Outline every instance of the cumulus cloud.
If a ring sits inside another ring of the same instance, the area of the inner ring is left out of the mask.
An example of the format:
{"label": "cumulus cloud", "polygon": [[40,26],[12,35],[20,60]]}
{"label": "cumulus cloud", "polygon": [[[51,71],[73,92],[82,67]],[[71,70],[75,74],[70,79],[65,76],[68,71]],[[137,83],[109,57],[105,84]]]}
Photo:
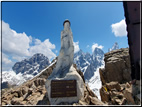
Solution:
{"label": "cumulus cloud", "polygon": [[24,56],[28,56],[30,55],[28,51],[28,50],[30,46],[29,47],[30,40],[28,36],[24,33],[18,33],[10,28],[9,24],[4,22],[3,20],[2,22],[2,50],[4,53],[8,53],[13,55]]}
{"label": "cumulus cloud", "polygon": [[[4,22],[3,20],[2,22],[2,51],[4,55],[4,58],[2,58],[3,64],[3,66],[2,67],[7,64],[12,62],[9,62],[12,61],[13,63],[14,59],[16,61],[21,61],[21,60],[31,56],[34,54],[39,53],[41,53],[48,57],[50,59],[54,58],[55,57],[57,56],[51,51],[56,48],[55,45],[50,42],[49,39],[44,40],[43,42],[40,40],[36,38],[32,38],[32,36],[27,36],[26,33],[22,32],[24,33],[18,33],[14,30],[10,28],[9,24]],[[10,60],[8,56],[10,56],[11,59]]]}
{"label": "cumulus cloud", "polygon": [[80,50],[79,45],[79,41],[77,42],[72,43],[74,44],[74,53],[78,52]]}
{"label": "cumulus cloud", "polygon": [[111,27],[112,31],[116,37],[122,37],[127,35],[126,26],[125,19],[124,19],[119,22],[112,24]]}
{"label": "cumulus cloud", "polygon": [[42,42],[38,39],[36,39],[35,45],[30,47],[30,50],[29,48],[30,55],[32,55],[36,53],[42,53],[48,57],[50,59],[54,58],[55,57],[57,56],[52,52],[52,49],[55,49],[55,45],[50,42],[49,39],[47,39],[43,42]]}
{"label": "cumulus cloud", "polygon": [[11,67],[14,63],[13,64],[12,60],[10,60],[6,54],[2,53],[2,71],[4,71],[8,69],[11,69]]}
{"label": "cumulus cloud", "polygon": [[92,52],[96,49],[94,48],[98,48],[103,49],[104,46],[100,45],[96,44],[98,43],[93,43],[92,48]]}

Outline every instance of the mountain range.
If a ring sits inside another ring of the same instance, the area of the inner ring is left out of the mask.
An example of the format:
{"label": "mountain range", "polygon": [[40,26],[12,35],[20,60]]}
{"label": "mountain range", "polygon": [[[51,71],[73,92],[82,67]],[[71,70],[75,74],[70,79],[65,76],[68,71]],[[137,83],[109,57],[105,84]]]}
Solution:
{"label": "mountain range", "polygon": [[3,71],[2,74],[2,88],[6,88],[10,85],[20,85],[24,82],[31,79],[38,74],[39,74],[40,71],[46,67],[50,65],[50,61],[49,61],[48,57],[47,57],[40,53],[36,53],[38,54],[33,55],[31,58],[22,60],[21,62],[16,62],[12,68],[12,70],[10,71]]}
{"label": "mountain range", "polygon": [[25,74],[30,74],[34,75],[34,76],[38,74],[39,72],[40,71],[50,64],[48,57],[47,57],[42,54],[38,53],[34,55],[29,59],[25,59],[20,62],[15,63],[13,67],[12,66],[13,72],[14,70],[16,74],[20,73]]}
{"label": "mountain range", "polygon": [[[31,58],[22,60],[21,62],[16,62],[13,67],[12,66],[13,71],[8,71],[10,72],[4,71],[2,73],[2,88],[7,88],[9,84],[12,85],[19,85],[28,80],[31,79],[38,74],[39,74],[40,71],[51,64],[48,58],[49,57],[47,57],[40,53],[34,54]],[[101,88],[101,83],[99,73],[99,69],[100,67],[104,67],[104,54],[103,50],[99,48],[95,48],[92,54],[88,53],[84,53],[81,49],[76,53],[74,55],[74,62],[77,66],[77,68],[81,70],[83,72],[86,83],[88,83],[89,87],[97,94],[97,92],[99,97],[99,88]],[[116,42],[111,49],[112,50],[118,49],[118,45]]]}
{"label": "mountain range", "polygon": [[98,67],[102,66],[104,63],[103,58],[104,60],[104,54],[103,50],[99,48],[95,48],[94,52],[93,50],[92,56],[90,53],[85,53],[81,50],[76,53],[75,52],[74,59],[74,63],[77,65],[78,69],[79,69],[83,72],[85,80],[89,80],[94,74],[94,73]]}

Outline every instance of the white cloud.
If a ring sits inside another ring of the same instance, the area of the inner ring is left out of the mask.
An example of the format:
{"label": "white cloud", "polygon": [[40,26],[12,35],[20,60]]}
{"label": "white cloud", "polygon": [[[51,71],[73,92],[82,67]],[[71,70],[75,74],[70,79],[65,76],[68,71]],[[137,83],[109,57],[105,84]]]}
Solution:
{"label": "white cloud", "polygon": [[30,55],[28,51],[28,50],[30,46],[29,47],[30,40],[28,36],[24,33],[18,33],[10,28],[8,23],[5,23],[3,20],[2,22],[2,51],[6,53],[12,54],[13,55],[24,56],[28,56]]}
{"label": "white cloud", "polygon": [[96,44],[98,43],[93,43],[92,48],[92,52],[96,49],[94,48],[98,48],[102,49],[104,46]]}
{"label": "white cloud", "polygon": [[122,37],[127,35],[126,26],[125,19],[121,20],[121,21],[111,25],[112,31],[116,37]]}
{"label": "white cloud", "polygon": [[3,53],[2,54],[2,63],[4,63],[9,64],[13,62],[7,58],[9,57]]}
{"label": "white cloud", "polygon": [[[50,42],[49,39],[47,39],[42,42],[41,40],[32,38],[32,36],[28,36],[24,33],[18,33],[14,30],[11,29],[8,23],[5,23],[3,20],[2,23],[2,51],[5,56],[5,57],[1,59],[4,61],[3,64],[6,64],[1,67],[8,65],[9,67],[8,63],[12,63],[9,61],[21,61],[21,60],[31,56],[36,53],[41,53],[48,57],[49,59],[49,60],[57,56],[51,51],[54,49],[55,49],[55,45]],[[9,59],[9,57],[10,55],[11,59]]]}
{"label": "white cloud", "polygon": [[74,44],[74,53],[78,52],[80,50],[79,45],[79,41],[77,42],[72,43]]}
{"label": "white cloud", "polygon": [[[42,53],[48,57],[50,59],[54,58],[55,57],[57,56],[52,52],[52,49],[55,49],[55,45],[50,42],[49,39],[47,39],[43,42],[42,42],[38,39],[36,39],[35,45],[30,47],[29,51],[30,53],[30,55],[32,55],[36,53]],[[38,40],[38,44],[37,42]]]}
{"label": "white cloud", "polygon": [[35,45],[40,45],[41,43],[42,42],[38,39],[35,39]]}
{"label": "white cloud", "polygon": [[14,63],[13,64],[12,60],[10,60],[6,54],[2,53],[2,71],[9,70],[11,69],[11,67]]}

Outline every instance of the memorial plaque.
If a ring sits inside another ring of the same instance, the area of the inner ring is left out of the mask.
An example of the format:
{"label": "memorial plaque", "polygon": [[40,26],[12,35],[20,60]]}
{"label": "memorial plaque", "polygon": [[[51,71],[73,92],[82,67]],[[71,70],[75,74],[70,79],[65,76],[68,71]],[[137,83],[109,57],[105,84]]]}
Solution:
{"label": "memorial plaque", "polygon": [[77,93],[76,80],[52,80],[51,83],[51,98],[64,97],[72,97],[77,96]]}

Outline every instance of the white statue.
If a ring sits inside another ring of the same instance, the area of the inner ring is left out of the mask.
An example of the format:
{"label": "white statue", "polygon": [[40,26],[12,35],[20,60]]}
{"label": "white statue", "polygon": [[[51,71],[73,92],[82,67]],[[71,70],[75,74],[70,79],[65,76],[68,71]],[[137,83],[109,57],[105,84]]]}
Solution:
{"label": "white statue", "polygon": [[[63,102],[67,102],[71,104],[74,102],[78,102],[83,96],[84,98],[84,83],[82,78],[74,67],[73,64],[74,51],[73,38],[70,26],[70,24],[69,20],[65,20],[63,26],[64,24],[64,29],[65,30],[61,31],[61,47],[59,55],[57,60],[56,67],[54,68],[52,73],[48,78],[45,85],[48,95],[49,100],[51,105],[61,104],[59,103]],[[76,88],[77,96],[69,97],[59,97],[53,98],[51,97],[52,89],[52,81],[55,80],[59,80],[57,81],[64,80],[76,80]]]}
{"label": "white statue", "polygon": [[68,73],[70,68],[73,63],[74,52],[73,37],[72,32],[70,26],[70,22],[69,20],[65,20],[63,24],[64,28],[63,32],[62,30],[61,33],[61,47],[57,62],[55,69],[54,67],[52,74],[48,77],[50,78],[55,77],[55,76],[61,78],[63,78],[64,77],[66,73]]}

